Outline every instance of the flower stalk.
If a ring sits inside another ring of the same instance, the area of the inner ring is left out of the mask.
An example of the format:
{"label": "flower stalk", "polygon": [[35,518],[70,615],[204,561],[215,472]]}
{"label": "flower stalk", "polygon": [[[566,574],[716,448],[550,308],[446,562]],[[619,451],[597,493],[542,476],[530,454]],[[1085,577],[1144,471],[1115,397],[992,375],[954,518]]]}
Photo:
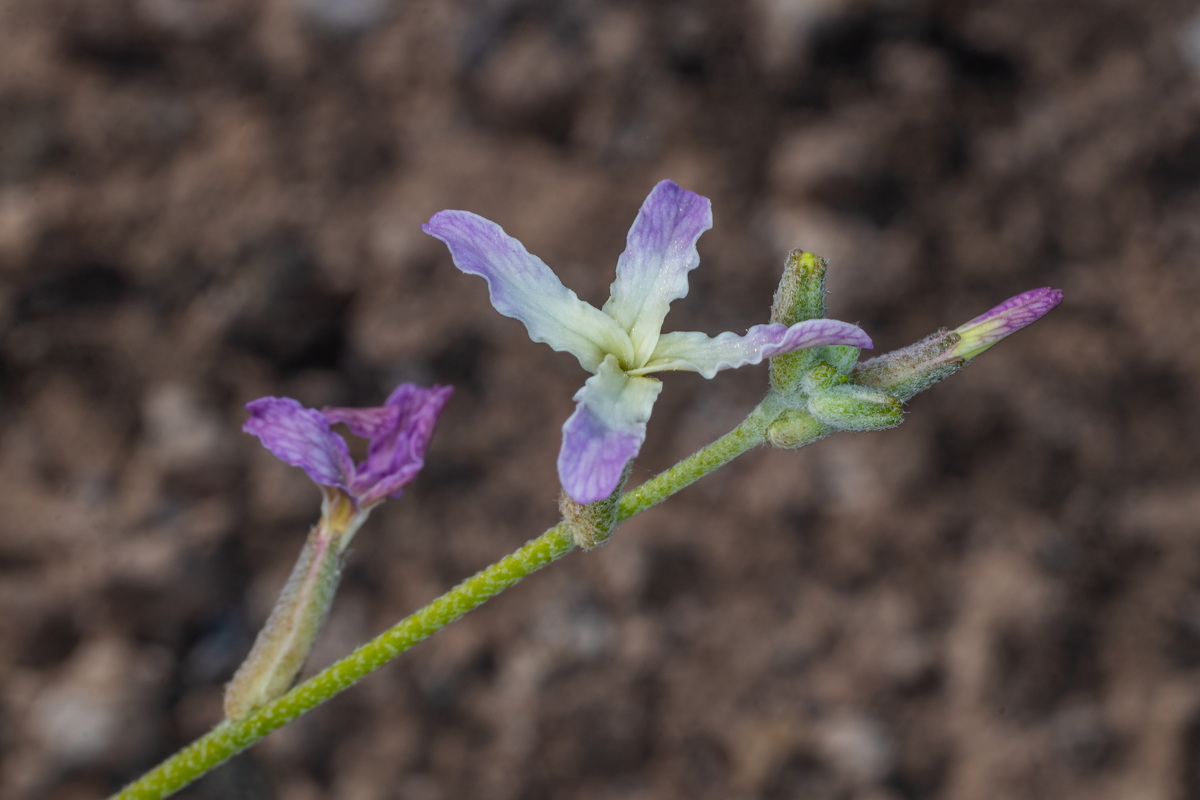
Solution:
{"label": "flower stalk", "polygon": [[[575,549],[576,541],[566,523],[560,523],[505,557],[466,580],[317,675],[239,719],[224,722],[112,796],[109,800],[157,800],[173,794],[283,725],[338,694],[421,641],[538,570]],[[742,424],[707,447],[621,497],[614,520],[621,522],[656,504],[763,441],[767,415],[761,405]]]}
{"label": "flower stalk", "polygon": [[240,720],[291,688],[308,658],[318,634],[328,615],[339,582],[346,549],[369,513],[362,510],[340,489],[326,490],[321,520],[311,531],[276,604],[249,654],[225,689],[224,707],[227,720]]}
{"label": "flower stalk", "polygon": [[[696,265],[695,242],[712,221],[706,200],[665,181],[650,195],[631,231],[610,301],[603,310],[582,304],[547,268],[495,224],[464,212],[440,212],[425,229],[449,245],[460,270],[487,278],[495,308],[524,322],[534,339],[573,353],[593,375],[576,397],[577,411],[564,427],[564,448],[560,456],[563,522],[463,582],[314,677],[277,697],[295,678],[332,599],[343,551],[372,505],[398,491],[419,470],[428,436],[450,390],[398,390],[380,409],[312,411],[284,398],[259,401],[250,429],[280,458],[304,469],[326,492],[323,522],[314,529],[280,602],[248,663],[262,660],[262,666],[246,666],[231,685],[232,705],[227,720],[113,796],[112,800],[154,800],[170,795],[276,729],[337,694],[482,603],[578,547],[589,549],[607,541],[615,525],[649,508],[761,443],[795,449],[839,430],[877,430],[900,423],[903,402],[947,376],[998,341],[1043,316],[1061,301],[1061,291],[1042,289],[1018,295],[964,325],[856,366],[860,347],[872,344],[856,326],[824,319],[824,260],[798,250],[790,256],[769,325],[756,326],[745,335],[661,334],[661,323],[670,301],[686,295],[686,273]],[[710,377],[718,370],[755,363],[771,358],[771,386],[761,403],[732,431],[627,493],[621,494],[659,386],[646,372],[686,368]],[[367,461],[355,466],[343,441],[330,432],[330,423],[343,423],[371,442]],[[650,309],[634,301],[643,295],[657,298]]]}
{"label": "flower stalk", "polygon": [[[424,463],[424,455],[437,421],[452,391],[448,386],[427,389],[403,383],[393,391],[383,406],[372,408],[326,408],[320,411],[306,408],[291,398],[263,397],[246,405],[251,415],[242,430],[258,437],[268,450],[285,462],[301,468],[320,488],[323,497],[321,521],[312,529],[282,592],[249,654],[225,689],[224,707],[227,720],[238,722],[287,691],[299,676],[330,610],[339,583],[344,553],[373,508],[389,497],[400,497],[403,487],[417,476]],[[356,465],[345,440],[331,429],[338,423],[369,442],[366,458]]]}
{"label": "flower stalk", "polygon": [[[110,800],[156,800],[171,795],[275,730],[345,690],[408,649],[521,580],[574,550],[578,544],[565,521],[463,582],[330,667],[280,697],[256,709],[238,721],[226,721],[111,797]],[[738,426],[705,447],[620,497],[614,524],[624,521],[659,503],[742,454],[768,441],[780,446],[779,423],[804,421],[803,429],[817,434],[790,445],[803,446],[833,431],[829,426],[790,406],[790,399],[774,389]]]}

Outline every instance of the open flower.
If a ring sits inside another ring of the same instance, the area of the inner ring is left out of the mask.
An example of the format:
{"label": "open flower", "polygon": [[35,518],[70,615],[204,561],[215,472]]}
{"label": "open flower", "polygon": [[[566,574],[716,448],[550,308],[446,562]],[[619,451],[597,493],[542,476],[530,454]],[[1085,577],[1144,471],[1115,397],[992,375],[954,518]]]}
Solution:
{"label": "open flower", "polygon": [[[424,454],[439,416],[453,389],[437,386],[427,389],[410,384],[401,384],[380,407],[359,409],[328,407],[320,411],[306,408],[291,398],[264,397],[246,404],[251,416],[242,429],[258,437],[267,449],[286,463],[303,468],[314,482],[326,489],[339,489],[353,501],[357,509],[368,509],[388,497],[399,497],[402,488],[416,476],[424,464]],[[347,442],[330,428],[332,424],[344,423],[351,433],[369,441],[366,458],[357,465],[352,461]]]}
{"label": "open flower", "polygon": [[780,323],[755,325],[744,335],[728,332],[713,337],[697,332],[660,332],[671,302],[688,294],[687,274],[700,263],[695,242],[713,224],[709,199],[662,180],[649,194],[629,231],[626,249],[618,260],[611,295],[601,310],[583,301],[561,283],[548,266],[495,223],[467,211],[446,210],[435,214],[422,230],[447,244],[458,269],[485,278],[493,306],[501,313],[524,323],[532,339],[573,354],[592,375],[574,398],[578,408],[565,424],[557,470],[565,492],[580,504],[607,498],[617,487],[625,466],[639,452],[653,405],[662,385],[650,372],[688,369],[711,379],[719,370],[757,363],[773,355],[824,345],[872,346],[869,337],[855,325],[819,318],[788,326]]}

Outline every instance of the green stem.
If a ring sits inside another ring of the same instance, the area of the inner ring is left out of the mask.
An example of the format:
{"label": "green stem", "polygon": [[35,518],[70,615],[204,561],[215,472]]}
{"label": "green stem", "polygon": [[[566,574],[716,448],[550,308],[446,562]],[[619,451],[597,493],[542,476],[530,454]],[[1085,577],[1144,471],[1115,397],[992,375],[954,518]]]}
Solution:
{"label": "green stem", "polygon": [[787,406],[771,392],[738,426],[710,444],[622,496],[617,521],[623,521],[660,502],[740,455],[764,442],[767,429]]}
{"label": "green stem", "polygon": [[[241,720],[225,722],[175,754],[114,796],[110,800],[156,800],[176,792],[280,727],[342,691],[424,639],[511,586],[574,549],[574,542],[565,525],[560,524],[468,579],[320,673]],[[782,410],[781,403],[770,394],[736,429],[621,497],[618,519],[622,521],[652,506],[764,441],[765,431]]]}

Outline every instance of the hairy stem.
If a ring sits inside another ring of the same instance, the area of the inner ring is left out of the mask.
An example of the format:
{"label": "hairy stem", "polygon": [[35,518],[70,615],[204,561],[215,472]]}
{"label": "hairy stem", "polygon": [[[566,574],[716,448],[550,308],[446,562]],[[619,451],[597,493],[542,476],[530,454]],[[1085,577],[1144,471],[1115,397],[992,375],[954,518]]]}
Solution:
{"label": "hairy stem", "polygon": [[[424,639],[511,586],[574,549],[575,545],[567,527],[561,523],[463,582],[330,667],[242,719],[222,723],[120,791],[111,800],[157,800],[178,791],[275,730],[336,695]],[[621,497],[618,519],[622,521],[656,504],[762,442],[767,428],[783,408],[770,394],[737,428]]]}
{"label": "hairy stem", "polygon": [[623,521],[664,500],[702,477],[723,466],[731,460],[764,442],[767,428],[784,410],[785,406],[772,392],[738,426],[710,444],[622,496],[617,521]]}

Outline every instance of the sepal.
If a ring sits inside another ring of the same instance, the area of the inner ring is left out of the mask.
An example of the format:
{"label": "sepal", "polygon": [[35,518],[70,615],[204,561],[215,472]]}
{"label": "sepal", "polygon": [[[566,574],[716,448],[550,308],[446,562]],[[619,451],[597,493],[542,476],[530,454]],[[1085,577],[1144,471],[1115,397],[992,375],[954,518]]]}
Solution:
{"label": "sepal", "polygon": [[962,337],[956,332],[943,329],[911,345],[861,363],[851,373],[852,380],[859,385],[885,392],[902,401],[907,400],[962,368],[968,361],[954,353]]}
{"label": "sepal", "polygon": [[819,360],[832,366],[841,375],[848,375],[858,362],[861,350],[855,346],[828,346],[822,349],[818,355]]}
{"label": "sepal", "polygon": [[616,488],[608,497],[589,503],[578,503],[565,490],[560,493],[559,507],[563,520],[577,546],[587,550],[593,549],[607,542],[616,524],[622,490],[632,470],[632,461],[624,467]]}

